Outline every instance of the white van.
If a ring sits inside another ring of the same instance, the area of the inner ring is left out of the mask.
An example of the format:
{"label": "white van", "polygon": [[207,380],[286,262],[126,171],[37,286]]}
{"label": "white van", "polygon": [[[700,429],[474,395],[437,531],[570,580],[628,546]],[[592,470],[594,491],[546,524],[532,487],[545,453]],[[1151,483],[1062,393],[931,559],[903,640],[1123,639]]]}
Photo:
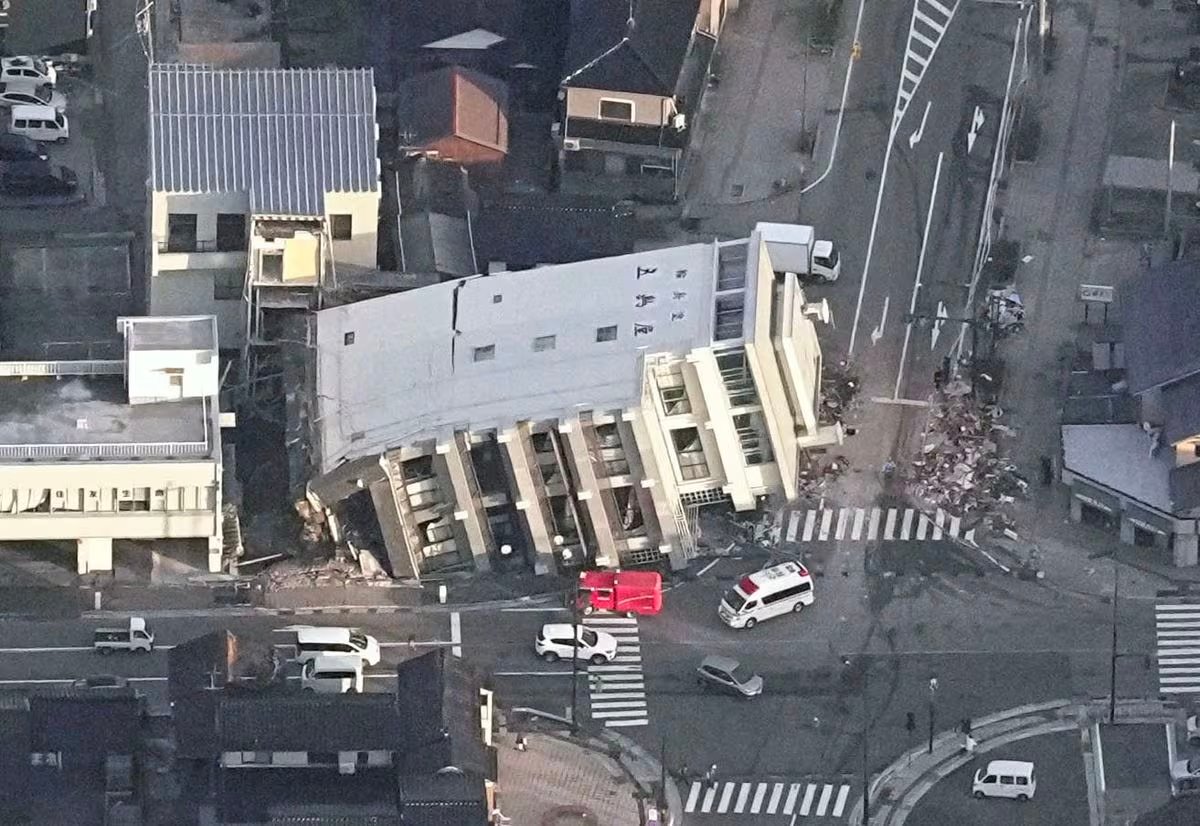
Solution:
{"label": "white van", "polygon": [[719,606],[718,615],[731,628],[752,628],[760,621],[791,612],[799,612],[806,606],[814,603],[813,582],[808,570],[801,564],[790,561],[763,569],[742,578],[734,588],[726,592]]}
{"label": "white van", "polygon": [[989,762],[986,769],[977,770],[974,777],[972,792],[975,798],[994,797],[1003,797],[1026,801],[1034,796],[1036,789],[1036,780],[1033,762],[1023,761],[995,760]]}
{"label": "white van", "polygon": [[364,679],[362,658],[352,655],[319,655],[305,662],[301,675],[301,685],[304,690],[319,693],[362,693]]}
{"label": "white van", "polygon": [[69,122],[66,115],[55,110],[52,106],[36,105],[18,105],[11,108],[11,112],[8,131],[41,142],[65,142],[69,137]]}
{"label": "white van", "polygon": [[380,660],[380,647],[377,639],[352,628],[336,627],[311,627],[297,629],[297,660],[302,663],[307,662],[320,655],[344,655],[357,656],[371,666],[377,665]]}

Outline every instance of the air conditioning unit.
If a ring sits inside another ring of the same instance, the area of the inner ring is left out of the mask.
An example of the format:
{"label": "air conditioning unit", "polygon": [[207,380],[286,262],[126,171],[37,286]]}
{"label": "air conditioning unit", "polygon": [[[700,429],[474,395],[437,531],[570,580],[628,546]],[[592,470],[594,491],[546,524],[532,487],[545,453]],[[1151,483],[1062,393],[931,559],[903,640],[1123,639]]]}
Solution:
{"label": "air conditioning unit", "polygon": [[672,125],[675,130],[682,131],[686,129],[687,121],[687,116],[683,113],[677,113],[672,118]]}
{"label": "air conditioning unit", "polygon": [[578,139],[568,138],[563,138],[563,149],[566,151],[580,151],[580,144]]}

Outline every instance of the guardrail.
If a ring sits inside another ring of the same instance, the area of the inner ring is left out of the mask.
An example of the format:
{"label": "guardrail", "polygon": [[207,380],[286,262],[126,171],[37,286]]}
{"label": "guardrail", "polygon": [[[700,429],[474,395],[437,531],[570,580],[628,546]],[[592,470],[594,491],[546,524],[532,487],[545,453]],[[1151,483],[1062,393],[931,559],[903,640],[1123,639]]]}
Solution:
{"label": "guardrail", "polygon": [[123,375],[126,363],[122,360],[95,360],[14,361],[0,362],[0,377],[61,376],[78,375],[82,376],[93,375]]}

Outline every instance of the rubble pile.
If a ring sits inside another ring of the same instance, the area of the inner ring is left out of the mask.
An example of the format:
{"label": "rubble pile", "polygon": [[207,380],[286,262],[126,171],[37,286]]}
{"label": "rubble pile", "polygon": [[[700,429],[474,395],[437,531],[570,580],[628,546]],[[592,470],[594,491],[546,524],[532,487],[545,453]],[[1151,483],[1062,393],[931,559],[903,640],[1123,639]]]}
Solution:
{"label": "rubble pile", "polygon": [[822,371],[821,392],[821,421],[844,421],[861,387],[858,375],[852,372],[847,362],[843,360],[834,365],[826,365]]}
{"label": "rubble pile", "polygon": [[797,475],[798,493],[799,497],[819,498],[824,495],[826,487],[837,479],[849,469],[849,461],[845,456],[839,455],[823,460],[819,457],[806,466],[800,469]]}
{"label": "rubble pile", "polygon": [[347,556],[316,562],[304,562],[296,559],[282,561],[273,565],[263,573],[269,590],[334,586],[388,584],[389,579],[379,566],[378,562],[372,554],[364,549],[359,549],[355,557]]}
{"label": "rubble pile", "polygon": [[946,395],[930,409],[930,416],[922,442],[921,453],[911,464],[911,471],[906,483],[909,495],[921,502],[959,516],[974,512],[981,515],[1013,501],[1027,490],[1028,483],[1016,471],[1016,466],[1000,455],[998,441],[1005,436],[1016,435],[1014,430],[999,421],[1004,411],[997,405],[979,405],[966,395]]}

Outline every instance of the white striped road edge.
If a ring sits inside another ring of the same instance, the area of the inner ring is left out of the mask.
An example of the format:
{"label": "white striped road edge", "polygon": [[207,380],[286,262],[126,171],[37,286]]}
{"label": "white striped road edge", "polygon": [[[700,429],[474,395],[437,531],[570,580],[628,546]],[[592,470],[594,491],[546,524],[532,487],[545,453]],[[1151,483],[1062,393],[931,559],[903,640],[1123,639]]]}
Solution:
{"label": "white striped road edge", "polygon": [[960,539],[973,544],[975,540],[975,529],[962,530],[962,518],[938,509],[932,517],[913,508],[845,507],[838,509],[817,509],[795,510],[790,513],[784,539],[789,542],[803,542],[837,540],[865,541],[888,540],[927,540]]}
{"label": "white striped road edge", "polygon": [[637,618],[602,616],[592,616],[584,619],[582,624],[595,630],[611,634],[617,639],[617,651],[614,660],[609,663],[588,666],[589,705],[592,719],[603,722],[606,727],[639,727],[649,725]]}
{"label": "white striped road edge", "polygon": [[850,785],[819,782],[755,781],[727,781],[707,785],[700,781],[693,781],[684,807],[685,813],[727,815],[758,814],[809,817],[840,817],[844,812],[851,790]]}

